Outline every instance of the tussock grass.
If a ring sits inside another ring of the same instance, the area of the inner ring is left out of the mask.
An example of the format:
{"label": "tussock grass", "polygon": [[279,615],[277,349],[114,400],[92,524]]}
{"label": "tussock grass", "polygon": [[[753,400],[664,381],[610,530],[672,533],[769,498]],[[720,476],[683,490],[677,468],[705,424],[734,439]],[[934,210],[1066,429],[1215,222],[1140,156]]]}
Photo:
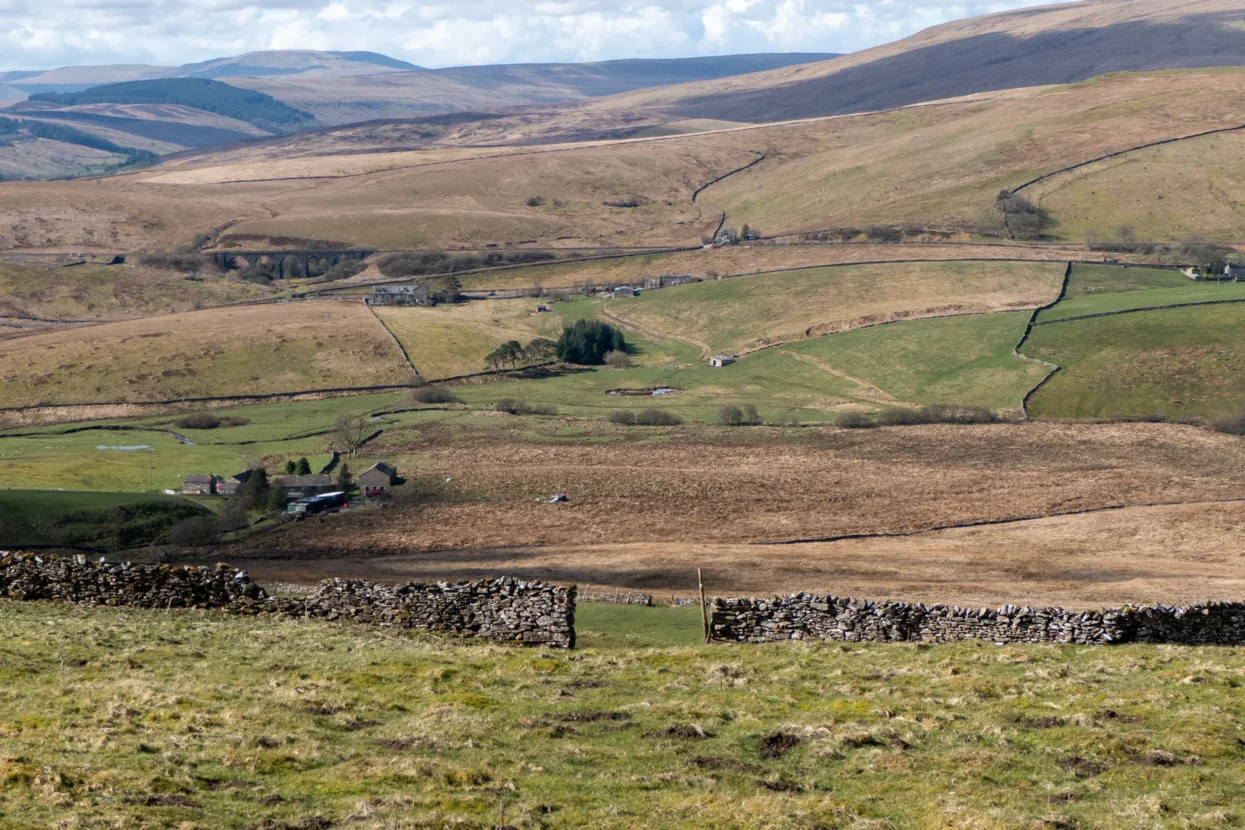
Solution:
{"label": "tussock grass", "polygon": [[1049,826],[1116,828],[1237,825],[1245,818],[1235,797],[1241,775],[1239,686],[1245,681],[1245,661],[1238,649],[1118,648],[788,644],[755,648],[656,646],[616,639],[618,628],[661,609],[628,609],[584,638],[587,648],[570,653],[512,650],[433,637],[403,637],[345,625],[242,619],[207,613],[168,613],[5,604],[0,622],[7,657],[0,665],[0,821],[14,826],[283,827],[550,827],[1033,826],[1037,816]]}

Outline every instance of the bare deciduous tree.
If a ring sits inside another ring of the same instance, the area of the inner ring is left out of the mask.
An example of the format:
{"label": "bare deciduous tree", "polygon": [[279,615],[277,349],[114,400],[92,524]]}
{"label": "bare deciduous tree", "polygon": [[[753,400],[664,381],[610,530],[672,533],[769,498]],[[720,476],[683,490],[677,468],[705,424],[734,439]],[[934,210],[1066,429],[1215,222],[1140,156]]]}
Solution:
{"label": "bare deciduous tree", "polygon": [[361,449],[365,441],[372,433],[372,424],[366,415],[343,415],[337,421],[331,434],[334,447],[339,451],[353,456]]}

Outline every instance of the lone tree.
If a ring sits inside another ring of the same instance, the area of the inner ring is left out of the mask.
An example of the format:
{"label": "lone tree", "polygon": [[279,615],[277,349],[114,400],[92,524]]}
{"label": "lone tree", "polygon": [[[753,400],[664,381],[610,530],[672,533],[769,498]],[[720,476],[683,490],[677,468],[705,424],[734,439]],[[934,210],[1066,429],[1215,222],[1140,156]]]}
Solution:
{"label": "lone tree", "polygon": [[338,468],[336,480],[339,489],[343,491],[349,491],[352,485],[353,477],[348,465],[344,461]]}
{"label": "lone tree", "polygon": [[295,471],[297,475],[310,475],[312,472],[308,459],[304,457],[298,460]]}
{"label": "lone tree", "polygon": [[361,415],[344,415],[338,419],[332,432],[333,443],[338,450],[349,455],[355,455],[370,435],[372,430],[372,425],[366,416]]}
{"label": "lone tree", "polygon": [[293,459],[287,459],[284,466],[284,473],[287,475],[293,475],[298,473],[298,467],[296,463]]}
{"label": "lone tree", "polygon": [[565,327],[557,344],[557,356],[561,361],[581,365],[601,365],[604,361],[605,355],[611,352],[627,352],[627,345],[622,333],[613,327],[600,321],[582,319],[569,326]]}

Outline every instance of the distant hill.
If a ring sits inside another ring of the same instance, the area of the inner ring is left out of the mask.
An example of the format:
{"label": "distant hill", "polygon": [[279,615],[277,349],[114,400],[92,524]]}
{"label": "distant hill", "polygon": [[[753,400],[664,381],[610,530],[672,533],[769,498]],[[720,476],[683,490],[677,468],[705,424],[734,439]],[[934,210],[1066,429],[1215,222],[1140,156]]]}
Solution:
{"label": "distant hill", "polygon": [[273,133],[288,133],[314,124],[314,117],[260,92],[244,89],[206,78],[178,78],[127,82],[100,86],[76,93],[40,93],[31,97],[31,101],[70,107],[93,104],[172,104],[202,110],[249,123]]}
{"label": "distant hill", "polygon": [[377,53],[363,51],[345,52],[333,52],[298,50],[283,50],[246,53],[235,57],[221,58],[179,67],[175,70],[175,77],[198,78],[255,77],[293,75],[307,75],[319,77],[335,77],[382,72],[387,70],[409,71],[422,69],[416,65]]}
{"label": "distant hill", "polygon": [[394,118],[567,102],[650,87],[678,84],[825,60],[829,55],[822,53],[777,53],[660,60],[621,60],[591,63],[494,65],[339,77],[312,77],[301,75],[230,77],[227,82],[266,93],[315,115],[321,123],[336,125],[379,118]]}
{"label": "distant hill", "polygon": [[820,63],[621,96],[614,105],[625,108],[656,108],[683,117],[762,122],[882,109],[988,91],[1079,81],[1109,72],[1245,65],[1245,13],[1239,0],[1088,0],[1081,2],[1031,8],[978,17],[937,26],[900,41]]}
{"label": "distant hill", "polygon": [[[438,116],[467,111],[493,111],[533,104],[558,104],[655,85],[679,83],[824,59],[824,54],[745,55],[669,60],[630,60],[585,64],[540,64],[428,70],[375,52],[262,51],[176,67],[123,65],[0,73],[0,100],[13,101],[0,115],[47,122],[46,134],[90,134],[112,147],[164,154],[335,125],[380,119]],[[0,175],[9,178],[49,178],[105,169],[123,157],[77,143],[70,146],[47,139],[0,145]]]}

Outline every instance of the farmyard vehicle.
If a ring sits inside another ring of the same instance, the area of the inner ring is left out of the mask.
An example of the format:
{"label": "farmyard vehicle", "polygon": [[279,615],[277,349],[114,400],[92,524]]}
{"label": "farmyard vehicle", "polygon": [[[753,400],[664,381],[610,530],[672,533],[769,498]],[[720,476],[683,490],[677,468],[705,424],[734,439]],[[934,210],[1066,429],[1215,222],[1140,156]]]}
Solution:
{"label": "farmyard vehicle", "polygon": [[334,511],[348,506],[347,495],[344,491],[339,491],[301,499],[292,503],[287,506],[287,514],[292,515],[296,518]]}

